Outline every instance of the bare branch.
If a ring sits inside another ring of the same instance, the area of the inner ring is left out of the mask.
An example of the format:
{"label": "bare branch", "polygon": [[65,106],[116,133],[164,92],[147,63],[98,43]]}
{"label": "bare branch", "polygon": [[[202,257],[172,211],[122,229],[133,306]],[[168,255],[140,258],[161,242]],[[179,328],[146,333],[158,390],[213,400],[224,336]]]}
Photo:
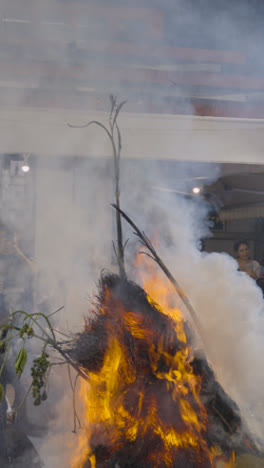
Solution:
{"label": "bare branch", "polygon": [[113,127],[115,124],[120,111],[124,105],[125,105],[127,101],[124,101],[120,103],[117,108],[116,111],[113,122]]}
{"label": "bare branch", "polygon": [[[79,126],[68,124],[69,127],[74,128],[85,128],[93,124],[100,126],[107,134],[111,142],[112,146],[114,163],[115,173],[115,202],[118,207],[120,206],[120,193],[119,186],[120,164],[121,140],[121,136],[119,128],[117,124],[117,119],[120,112],[126,101],[121,102],[117,107],[117,97],[111,94],[110,97],[111,108],[110,111],[109,120],[110,132],[107,127],[96,120],[87,123],[87,124]],[[122,235],[122,226],[120,213],[116,210],[116,218],[117,240],[117,249],[115,252],[117,257],[119,268],[120,276],[124,278],[126,277],[124,257],[124,249]],[[115,129],[117,133],[117,143],[115,140]]]}
{"label": "bare branch", "polygon": [[145,255],[149,257],[150,258],[155,261],[155,259],[152,255],[147,253],[148,252],[140,251],[139,254]]}
{"label": "bare branch", "polygon": [[134,230],[136,234],[142,242],[151,253],[155,261],[159,266],[168,278],[176,290],[183,302],[189,312],[197,333],[200,337],[202,339],[201,327],[196,313],[189,301],[184,292],[169,270],[161,259],[158,255],[153,246],[144,233],[143,234],[133,221],[116,205],[112,204],[115,209],[119,211],[120,215],[128,222]]}
{"label": "bare branch", "polygon": [[74,427],[73,432],[76,433],[76,419],[78,422],[80,428],[81,426],[80,420],[79,418],[76,409],[76,401],[75,397],[76,393],[76,386],[79,375],[77,374],[75,378],[74,384],[73,384],[70,370],[70,366],[68,364],[68,373],[70,384],[73,394],[73,405],[74,423]]}
{"label": "bare branch", "polygon": [[107,134],[111,141],[112,143],[112,137],[110,133],[106,127],[106,126],[102,124],[98,121],[91,121],[86,124],[82,125],[75,125],[67,123],[67,125],[71,128],[86,128],[93,124],[97,125],[104,129],[104,130]]}
{"label": "bare branch", "polygon": [[124,244],[124,245],[123,249],[124,247],[124,251],[129,241],[129,239],[127,239]]}
{"label": "bare branch", "polygon": [[109,120],[113,119],[112,118],[113,113],[116,105],[116,99],[117,101],[116,95],[115,97],[112,93],[110,96],[110,99],[111,107]]}
{"label": "bare branch", "polygon": [[116,127],[118,138],[118,158],[120,161],[121,148],[122,150],[121,135],[120,130],[116,122]]}
{"label": "bare branch", "polygon": [[52,316],[61,311],[64,307],[65,306],[61,306],[61,307],[57,309],[53,312],[47,315],[48,318]]}

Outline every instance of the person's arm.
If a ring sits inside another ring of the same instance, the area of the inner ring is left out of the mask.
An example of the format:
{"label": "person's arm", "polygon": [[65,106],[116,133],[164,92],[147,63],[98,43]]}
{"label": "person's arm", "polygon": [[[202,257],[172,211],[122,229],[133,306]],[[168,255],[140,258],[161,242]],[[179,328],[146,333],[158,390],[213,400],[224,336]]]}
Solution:
{"label": "person's arm", "polygon": [[242,265],[240,265],[240,271],[242,271],[246,273],[247,275],[256,280],[258,278],[256,270],[255,262],[253,261],[251,261],[246,264]]}
{"label": "person's arm", "polygon": [[256,279],[260,278],[261,274],[261,267],[259,263],[257,261],[253,260],[252,265],[253,263],[252,269],[255,275],[255,279]]}
{"label": "person's arm", "polygon": [[244,271],[252,278],[256,280],[261,276],[261,269],[260,265],[257,261],[253,260],[247,266]]}

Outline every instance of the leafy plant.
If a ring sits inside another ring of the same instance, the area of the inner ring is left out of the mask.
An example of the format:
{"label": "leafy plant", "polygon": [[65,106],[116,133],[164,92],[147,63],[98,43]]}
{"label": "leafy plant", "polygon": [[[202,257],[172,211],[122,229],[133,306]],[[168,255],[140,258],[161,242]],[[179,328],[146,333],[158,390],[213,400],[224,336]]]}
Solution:
{"label": "leafy plant", "polygon": [[[40,405],[42,401],[46,400],[48,396],[46,390],[47,382],[51,368],[56,365],[61,365],[68,364],[81,376],[87,380],[88,376],[71,358],[69,350],[74,338],[69,337],[63,333],[55,331],[51,324],[50,317],[64,308],[62,307],[48,316],[41,313],[34,313],[30,314],[24,311],[20,310],[14,312],[10,315],[8,324],[0,325],[0,353],[4,355],[2,364],[0,369],[0,401],[4,396],[4,387],[1,381],[1,377],[8,358],[12,342],[22,340],[22,345],[17,353],[14,363],[14,368],[18,378],[20,379],[25,369],[28,362],[28,350],[27,352],[28,341],[33,339],[38,340],[41,344],[40,354],[34,359],[31,368],[31,372],[32,382],[24,397],[15,412],[22,407],[31,390],[35,406]],[[62,341],[56,337],[56,333],[64,335],[67,339]],[[49,355],[46,348],[50,348],[50,353]],[[46,326],[43,326],[43,320]]]}

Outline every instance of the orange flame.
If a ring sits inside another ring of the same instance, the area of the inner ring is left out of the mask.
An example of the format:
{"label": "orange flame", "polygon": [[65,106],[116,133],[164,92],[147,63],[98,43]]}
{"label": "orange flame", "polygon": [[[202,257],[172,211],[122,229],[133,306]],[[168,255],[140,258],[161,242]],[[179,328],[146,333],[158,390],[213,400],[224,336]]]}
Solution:
{"label": "orange flame", "polygon": [[[147,454],[146,465],[157,468],[174,466],[177,450],[190,450],[195,453],[197,467],[206,463],[213,467],[217,466],[216,460],[220,455],[216,449],[209,448],[204,436],[207,425],[207,413],[199,397],[201,379],[193,373],[190,361],[192,357],[191,350],[187,343],[184,327],[184,319],[180,310],[173,305],[175,293],[155,270],[144,259],[144,276],[143,283],[150,304],[159,304],[159,312],[169,318],[180,344],[180,349],[175,353],[168,352],[169,337],[161,330],[155,346],[153,340],[153,330],[147,324],[144,316],[125,309],[120,301],[115,304],[115,320],[107,322],[109,340],[101,371],[90,373],[90,382],[82,382],[80,388],[80,398],[84,404],[84,428],[80,431],[76,451],[71,464],[71,468],[84,468],[89,459],[91,468],[96,468],[99,462],[94,451],[95,446],[105,447],[109,454],[128,444],[148,438],[153,442]],[[171,420],[170,407],[152,389],[151,385],[146,385],[146,370],[143,365],[138,369],[129,358],[128,351],[124,345],[123,338],[124,330],[140,343],[147,343],[148,357],[151,364],[151,371],[155,378],[156,385],[160,385],[161,393],[164,392],[164,381],[166,392],[171,395],[172,402],[177,402],[178,420],[176,424]],[[108,313],[111,295],[109,290],[100,311],[103,316]],[[224,467],[231,468],[234,464],[234,457]],[[165,365],[160,368],[159,364],[161,357]]]}

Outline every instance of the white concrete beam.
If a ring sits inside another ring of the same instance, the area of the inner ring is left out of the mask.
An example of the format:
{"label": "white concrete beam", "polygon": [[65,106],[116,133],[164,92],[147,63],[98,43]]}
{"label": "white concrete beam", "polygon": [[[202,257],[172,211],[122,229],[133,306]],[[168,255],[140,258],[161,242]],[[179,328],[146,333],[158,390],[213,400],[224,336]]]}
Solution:
{"label": "white concrete beam", "polygon": [[[119,118],[119,123],[122,134],[123,146],[122,156],[132,158],[167,159],[193,161],[264,164],[264,120],[182,116],[176,115],[134,114],[123,111]],[[72,129],[67,126],[67,122],[78,125],[84,124],[95,119],[107,124],[108,113],[90,111],[86,112],[72,109],[24,108],[12,108],[0,109],[0,153],[26,152],[50,156],[56,155],[81,156],[111,156],[111,147],[107,137],[101,129],[94,126],[83,129]]]}

